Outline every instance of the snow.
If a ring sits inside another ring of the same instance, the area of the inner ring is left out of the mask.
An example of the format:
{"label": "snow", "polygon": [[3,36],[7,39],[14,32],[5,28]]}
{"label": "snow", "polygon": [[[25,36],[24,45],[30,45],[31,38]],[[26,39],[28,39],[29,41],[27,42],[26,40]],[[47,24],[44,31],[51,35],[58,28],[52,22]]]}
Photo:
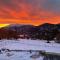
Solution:
{"label": "snow", "polygon": [[[24,39],[20,39],[16,40],[1,40],[0,43],[0,49],[5,48],[11,50],[25,50],[25,52],[14,52],[16,51],[6,52],[2,51],[2,55],[0,52],[0,60],[43,60],[44,56],[40,56],[36,58],[31,58],[32,55],[38,55],[36,51],[39,50],[39,51],[43,51],[48,53],[52,53],[53,55],[53,53],[58,54],[60,54],[60,44],[56,43],[55,43],[51,41],[51,43],[45,43],[47,42],[43,40],[39,41],[41,40],[32,40],[28,39],[30,40]],[[29,53],[31,52],[26,52],[29,50],[34,50],[36,52]]]}
{"label": "snow", "polygon": [[51,53],[55,53],[60,54],[60,44],[56,43],[46,43],[46,41],[33,40],[20,39],[16,41],[14,40],[4,40],[0,42],[0,49],[3,48],[7,48],[11,50],[40,50]]}
{"label": "snow", "polygon": [[[27,52],[4,52],[6,53],[0,54],[0,60],[43,60],[43,56],[41,56],[36,58],[32,58],[29,56],[32,56],[34,52],[33,53]],[[8,53],[11,55],[9,56],[8,57]],[[35,53],[36,55],[36,52]]]}

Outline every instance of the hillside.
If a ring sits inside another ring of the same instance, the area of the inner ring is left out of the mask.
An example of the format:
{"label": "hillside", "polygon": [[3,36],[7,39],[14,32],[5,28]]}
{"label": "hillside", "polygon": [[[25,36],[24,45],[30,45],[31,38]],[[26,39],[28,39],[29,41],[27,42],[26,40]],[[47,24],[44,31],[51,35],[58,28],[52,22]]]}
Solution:
{"label": "hillside", "polygon": [[47,41],[51,40],[55,40],[56,42],[60,42],[60,24],[52,24],[46,23],[38,26],[28,25],[24,25],[14,24],[13,26],[13,24],[3,28],[0,28],[0,39],[16,39],[20,38],[25,39],[25,38],[30,39],[28,38],[34,39],[38,39],[43,40],[41,39],[45,40],[49,40]]}

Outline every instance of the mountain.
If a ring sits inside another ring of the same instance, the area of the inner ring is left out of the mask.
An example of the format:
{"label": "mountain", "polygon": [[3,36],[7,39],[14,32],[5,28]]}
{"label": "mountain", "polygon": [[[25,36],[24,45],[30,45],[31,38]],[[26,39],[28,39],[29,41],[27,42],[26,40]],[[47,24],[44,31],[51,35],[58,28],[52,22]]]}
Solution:
{"label": "mountain", "polygon": [[55,24],[46,23],[38,26],[39,30],[50,30],[57,29],[57,28]]}
{"label": "mountain", "polygon": [[6,27],[3,28],[3,29],[16,31],[19,33],[26,33],[26,34],[31,32],[32,31],[36,29],[36,27],[32,25],[23,25],[17,24],[14,24],[10,25]]}
{"label": "mountain", "polygon": [[[29,38],[30,37],[31,39],[33,34],[34,36],[37,30],[36,26],[30,25],[21,25],[17,24],[13,24],[11,25],[10,25],[6,27],[0,29],[1,32],[2,29],[2,33],[0,32],[1,36],[3,33],[3,36],[5,34],[6,35],[7,34],[8,37],[8,35],[11,36],[9,35],[13,36],[11,35],[16,34],[14,35],[14,39],[16,36],[15,35],[21,35],[19,36],[23,35],[23,39],[24,37]],[[4,37],[5,37],[6,36],[4,36]],[[5,32],[6,32],[6,33],[5,33]]]}
{"label": "mountain", "polygon": [[0,38],[7,38],[7,36],[10,40],[11,37],[16,39],[19,38],[28,38],[35,39],[39,39],[43,40],[41,39],[48,40],[52,40],[56,39],[60,40],[60,24],[54,24],[46,23],[38,26],[28,25],[13,24],[5,27],[4,27],[0,29]]}
{"label": "mountain", "polygon": [[37,30],[43,30],[41,31],[45,30],[49,30],[60,29],[60,24],[54,24],[46,23],[38,26],[28,25],[24,25],[16,24],[12,24],[6,27],[3,27],[3,29],[12,30],[21,31],[22,30],[26,30],[27,31],[37,29],[35,30],[39,29]]}

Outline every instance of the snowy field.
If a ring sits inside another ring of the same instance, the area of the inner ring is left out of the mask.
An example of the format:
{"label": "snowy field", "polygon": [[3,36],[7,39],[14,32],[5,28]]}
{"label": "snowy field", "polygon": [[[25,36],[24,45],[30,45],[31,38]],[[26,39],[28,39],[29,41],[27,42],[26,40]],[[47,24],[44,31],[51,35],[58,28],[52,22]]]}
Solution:
{"label": "snowy field", "polygon": [[[10,52],[2,51],[2,52],[0,52],[0,60],[43,60],[44,56],[42,56],[38,54],[38,52],[33,52],[31,53],[29,52],[29,50],[34,50],[34,51],[37,51],[37,50],[44,51],[48,53],[52,53],[52,54],[54,53],[54,54],[60,54],[60,44],[52,42],[51,43],[46,43],[46,41],[43,40],[43,41],[39,41],[39,40],[30,40],[30,39],[29,40],[26,40],[26,39],[19,39],[19,40],[2,40],[0,41],[0,51],[3,47],[4,49],[9,49],[9,50],[25,50],[25,52],[21,52],[21,51],[10,51]],[[31,57],[32,55],[37,55],[37,57],[34,58],[34,57]],[[39,55],[39,56],[38,55]]]}
{"label": "snowy field", "polygon": [[30,57],[38,52],[31,52],[33,53],[27,52],[4,52],[0,54],[0,60],[43,60],[44,56],[39,56],[35,58],[33,57]]}
{"label": "snowy field", "polygon": [[2,48],[6,48],[12,50],[41,50],[47,52],[60,54],[60,44],[52,42],[50,43],[46,43],[46,41],[33,40],[20,39],[18,40],[6,40],[0,41],[0,50]]}

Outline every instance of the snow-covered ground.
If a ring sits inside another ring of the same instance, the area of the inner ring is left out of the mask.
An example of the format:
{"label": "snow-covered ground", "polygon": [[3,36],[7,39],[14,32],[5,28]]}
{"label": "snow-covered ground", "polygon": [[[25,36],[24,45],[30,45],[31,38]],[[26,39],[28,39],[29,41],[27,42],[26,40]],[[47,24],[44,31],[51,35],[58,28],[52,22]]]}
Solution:
{"label": "snow-covered ground", "polygon": [[12,50],[24,50],[27,52],[18,52],[14,51],[8,52],[3,52],[3,50],[1,54],[0,52],[0,60],[43,60],[43,57],[45,56],[40,56],[36,58],[31,58],[32,55],[37,54],[37,52],[32,52],[32,53],[26,51],[30,50],[37,50],[44,51],[48,53],[52,53],[53,55],[53,53],[58,54],[60,54],[60,44],[52,42],[50,43],[46,43],[46,41],[42,40],[43,41],[36,40],[32,40],[28,39],[30,40],[24,39],[20,39],[18,40],[1,40],[0,43],[0,49],[4,48]]}
{"label": "snow-covered ground", "polygon": [[31,52],[6,52],[1,54],[0,55],[0,60],[43,60],[44,56],[40,56],[35,58],[30,57],[37,52],[29,53]]}
{"label": "snow-covered ground", "polygon": [[6,40],[0,41],[0,50],[2,48],[6,48],[12,50],[41,50],[47,52],[60,54],[60,44],[56,43],[46,43],[46,41],[33,40],[20,39],[18,40],[14,41],[16,40]]}

